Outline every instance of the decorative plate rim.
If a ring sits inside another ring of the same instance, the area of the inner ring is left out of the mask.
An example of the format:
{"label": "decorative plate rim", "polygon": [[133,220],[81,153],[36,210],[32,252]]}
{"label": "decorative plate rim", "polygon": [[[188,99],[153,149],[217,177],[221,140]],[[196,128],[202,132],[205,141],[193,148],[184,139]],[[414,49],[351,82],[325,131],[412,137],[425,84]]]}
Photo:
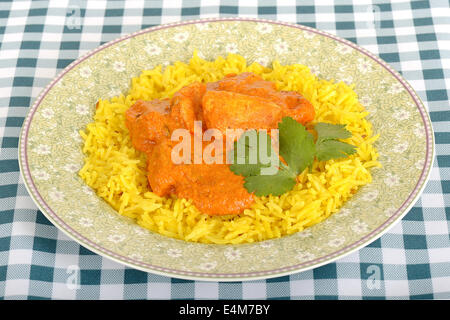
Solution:
{"label": "decorative plate rim", "polygon": [[[434,136],[430,118],[423,103],[409,83],[396,71],[380,58],[363,48],[349,41],[329,33],[311,27],[285,22],[254,18],[248,18],[232,17],[230,18],[210,18],[170,23],[144,29],[121,37],[106,43],[86,53],[74,61],[61,71],[41,92],[30,109],[22,127],[19,138],[18,158],[20,170],[25,186],[31,197],[43,214],[60,230],[77,242],[92,251],[102,256],[136,269],[164,276],[174,277],[192,280],[215,281],[241,281],[271,278],[309,270],[330,263],[363,247],[376,240],[402,219],[415,203],[422,192],[430,176],[435,154]],[[54,212],[42,197],[36,187],[30,172],[27,149],[29,128],[35,113],[47,93],[71,70],[80,63],[99,52],[115,44],[143,34],[184,25],[213,22],[225,22],[227,21],[254,22],[269,23],[304,30],[327,37],[355,49],[379,64],[391,74],[407,91],[418,109],[425,127],[426,151],[425,162],[419,179],[408,197],[396,211],[382,224],[363,237],[349,245],[323,257],[306,262],[272,270],[238,273],[222,273],[186,271],[163,267],[141,262],[118,254],[97,244],[76,231]]]}

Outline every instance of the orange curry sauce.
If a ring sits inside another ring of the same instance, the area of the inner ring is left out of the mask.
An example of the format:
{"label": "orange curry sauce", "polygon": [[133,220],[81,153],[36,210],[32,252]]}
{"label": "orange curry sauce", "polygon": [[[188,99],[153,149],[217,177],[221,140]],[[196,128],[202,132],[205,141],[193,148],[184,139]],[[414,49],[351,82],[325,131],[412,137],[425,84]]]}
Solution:
{"label": "orange curry sauce", "polygon": [[172,133],[175,129],[182,128],[189,130],[194,141],[194,121],[202,121],[201,132],[209,128],[219,129],[225,136],[225,129],[275,129],[283,117],[289,116],[303,124],[312,121],[315,115],[314,109],[310,102],[298,93],[291,91],[277,91],[275,84],[252,73],[243,73],[238,75],[230,74],[220,81],[206,84],[194,83],[181,89],[170,99],[146,101],[138,101],[126,111],[126,125],[129,130],[133,147],[147,154],[148,181],[153,192],[161,197],[174,194],[178,197],[190,199],[201,212],[211,215],[239,214],[254,202],[254,196],[244,188],[244,178],[233,173],[227,164],[175,164],[171,158],[172,148],[180,142],[171,140]]}

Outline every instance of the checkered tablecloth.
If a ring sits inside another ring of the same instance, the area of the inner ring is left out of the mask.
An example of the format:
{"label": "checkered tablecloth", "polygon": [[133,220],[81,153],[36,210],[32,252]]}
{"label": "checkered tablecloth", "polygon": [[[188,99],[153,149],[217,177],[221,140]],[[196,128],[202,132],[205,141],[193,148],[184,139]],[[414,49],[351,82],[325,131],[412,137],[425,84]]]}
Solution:
{"label": "checkered tablecloth", "polygon": [[[445,299],[450,298],[450,105],[448,100],[450,84],[450,12],[448,0],[418,1],[321,1],[315,4],[311,1],[228,0],[110,1],[55,0],[51,1],[15,1],[0,1],[0,278],[0,298],[11,299],[268,299],[276,298],[295,299]],[[359,44],[387,61],[408,80],[429,108],[436,136],[436,157],[429,182],[422,196],[402,221],[379,239],[362,249],[338,261],[310,271],[268,280],[226,283],[187,281],[150,274],[128,268],[93,253],[71,240],[50,223],[37,208],[29,196],[20,177],[17,155],[19,130],[30,106],[39,93],[61,69],[85,52],[122,35],[147,27],[175,21],[224,16],[248,16],[298,23],[324,30]]]}

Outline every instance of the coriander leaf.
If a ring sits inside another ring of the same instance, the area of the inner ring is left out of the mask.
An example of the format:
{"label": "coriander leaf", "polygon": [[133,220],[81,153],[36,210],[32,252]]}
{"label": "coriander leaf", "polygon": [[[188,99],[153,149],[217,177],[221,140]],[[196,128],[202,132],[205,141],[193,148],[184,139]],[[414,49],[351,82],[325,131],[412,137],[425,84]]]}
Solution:
{"label": "coriander leaf", "polygon": [[[264,175],[261,169],[271,167],[270,158],[265,158],[269,163],[262,163],[261,154],[274,155],[278,156],[272,147],[270,136],[264,131],[251,130],[246,132],[248,135],[252,134],[257,138],[252,139],[242,135],[234,145],[231,161],[230,170],[236,174],[244,176],[244,186],[248,192],[252,192],[257,196],[266,196],[270,194],[278,196],[292,189],[296,183],[296,177],[312,164],[316,156],[318,160],[327,160],[345,157],[356,152],[356,146],[337,140],[351,137],[351,133],[345,129],[345,125],[337,125],[326,123],[317,123],[315,127],[318,137],[316,144],[312,135],[304,126],[290,117],[286,117],[278,124],[279,134],[279,154],[286,163],[280,162],[275,166],[276,173],[271,175]],[[267,145],[261,145],[261,137],[266,139]],[[261,147],[267,147],[265,151]],[[244,152],[240,154],[239,150]]]}
{"label": "coriander leaf", "polygon": [[326,140],[321,142],[316,145],[316,155],[318,160],[323,161],[333,159],[342,158],[355,153],[356,151],[356,147],[350,144],[345,143],[337,140]]}
{"label": "coriander leaf", "polygon": [[325,123],[319,122],[314,127],[314,128],[317,132],[318,136],[317,143],[319,143],[326,140],[335,139],[344,139],[348,138],[352,136],[351,132],[350,132],[345,129],[346,125],[336,124]]}
{"label": "coriander leaf", "polygon": [[304,126],[292,118],[290,117],[284,117],[278,125],[279,131],[279,153],[287,163],[291,171],[296,173],[298,175],[307,167],[311,165],[314,159],[315,149],[313,136],[306,130]]}
{"label": "coriander leaf", "polygon": [[291,176],[291,174],[284,170],[280,170],[274,175],[262,175],[246,176],[244,186],[249,192],[254,192],[256,196],[266,196],[270,194],[277,196],[281,195],[288,191],[292,190],[296,183],[296,179]]}
{"label": "coriander leaf", "polygon": [[351,132],[345,129],[345,125],[338,124],[322,123],[320,122],[315,125],[314,128],[317,132],[318,136],[316,143],[316,156],[318,160],[323,161],[333,159],[342,158],[355,153],[356,151],[356,147],[350,144],[344,143],[336,139],[344,139],[348,138],[352,136]]}
{"label": "coriander leaf", "polygon": [[[297,173],[287,166],[281,163],[281,168],[277,168],[277,173],[264,175],[261,171],[262,168],[267,168],[271,166],[270,161],[266,164],[262,163],[261,152],[267,155],[266,160],[269,160],[271,155],[275,154],[278,161],[278,156],[272,146],[272,142],[271,138],[266,132],[261,130],[256,133],[257,141],[256,148],[254,147],[255,141],[243,134],[234,144],[234,148],[231,154],[233,162],[230,166],[230,170],[236,174],[244,176],[245,180],[244,186],[248,192],[253,192],[258,196],[266,196],[270,194],[276,195],[280,195],[290,190],[295,186]],[[255,134],[255,129],[245,132],[249,135]],[[251,156],[251,152],[256,152],[256,155]],[[242,155],[238,150],[245,151]],[[256,159],[257,163],[251,163]]]}
{"label": "coriander leaf", "polygon": [[[234,144],[234,149],[229,153],[227,155],[231,161],[230,170],[236,174],[245,176],[258,175],[260,174],[262,168],[270,167],[271,163],[262,163],[260,156],[261,141],[266,141],[266,149],[269,156],[273,151],[270,136],[264,131],[257,132],[256,130],[249,130],[242,135]],[[248,137],[252,135],[256,138],[256,147],[254,144],[255,141]],[[240,150],[244,151],[244,154],[241,154]]]}

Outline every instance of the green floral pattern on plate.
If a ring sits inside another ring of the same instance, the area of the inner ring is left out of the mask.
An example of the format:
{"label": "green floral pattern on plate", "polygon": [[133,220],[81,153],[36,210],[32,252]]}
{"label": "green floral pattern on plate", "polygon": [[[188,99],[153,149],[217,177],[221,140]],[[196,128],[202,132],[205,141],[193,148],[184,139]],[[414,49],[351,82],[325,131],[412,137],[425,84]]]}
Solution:
{"label": "green floral pattern on plate", "polygon": [[[35,187],[26,184],[35,198],[35,189],[56,215],[57,219],[44,206],[43,211],[57,225],[90,249],[140,269],[176,276],[206,279],[229,278],[238,279],[262,276],[274,276],[317,266],[347,252],[350,245],[375,239],[372,233],[393,222],[392,217],[414,189],[420,178],[426,161],[429,165],[430,152],[427,153],[427,134],[424,122],[414,100],[404,87],[388,70],[366,55],[344,43],[318,33],[282,24],[260,21],[219,20],[175,25],[139,34],[106,47],[72,67],[44,96],[31,120],[27,140],[22,136],[21,141],[27,151],[26,158]],[[306,65],[321,78],[353,83],[360,100],[370,113],[369,118],[380,137],[376,144],[383,168],[372,170],[374,181],[360,190],[339,212],[325,221],[302,232],[279,239],[244,245],[206,245],[175,240],[147,231],[117,213],[84,184],[77,174],[83,163],[79,130],[92,120],[96,101],[100,98],[109,98],[127,91],[132,77],[137,76],[143,69],[151,69],[160,64],[164,66],[179,60],[187,61],[196,49],[204,59],[213,59],[227,53],[239,53],[249,61],[269,65],[274,59],[284,64],[300,63]],[[20,163],[23,170],[25,160]]]}

